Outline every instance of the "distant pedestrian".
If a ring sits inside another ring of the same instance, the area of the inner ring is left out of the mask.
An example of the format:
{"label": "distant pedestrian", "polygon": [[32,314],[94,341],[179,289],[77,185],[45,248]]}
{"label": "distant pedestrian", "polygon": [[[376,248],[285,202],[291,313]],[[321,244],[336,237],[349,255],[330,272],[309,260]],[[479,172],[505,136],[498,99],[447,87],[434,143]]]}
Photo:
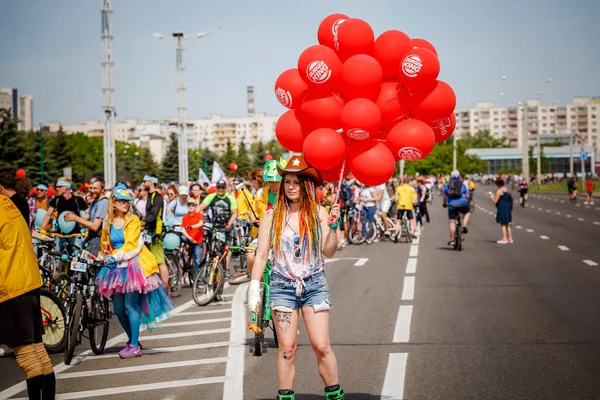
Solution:
{"label": "distant pedestrian", "polygon": [[504,184],[504,180],[498,178],[495,182],[498,187],[498,189],[495,195],[491,192],[489,192],[490,198],[496,205],[497,209],[496,222],[501,225],[502,239],[496,242],[502,244],[513,243],[512,233],[510,224],[512,223],[512,213],[513,201],[512,196]]}
{"label": "distant pedestrian", "polygon": [[585,202],[583,203],[586,205],[594,205],[593,196],[593,191],[595,186],[591,176],[588,176],[587,179],[586,184],[587,194],[587,198]]}

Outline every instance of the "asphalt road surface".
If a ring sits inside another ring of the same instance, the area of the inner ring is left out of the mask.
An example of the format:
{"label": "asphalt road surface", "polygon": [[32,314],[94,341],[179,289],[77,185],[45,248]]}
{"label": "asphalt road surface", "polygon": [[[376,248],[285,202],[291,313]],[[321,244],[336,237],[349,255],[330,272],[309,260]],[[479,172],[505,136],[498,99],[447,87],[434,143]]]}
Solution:
{"label": "asphalt road surface", "polygon": [[[531,195],[525,209],[515,204],[513,215],[514,244],[499,245],[500,227],[495,222],[495,207],[483,194],[492,188],[480,187],[477,192],[476,207],[462,252],[448,249],[447,217],[437,195],[430,210],[432,218],[412,245],[387,242],[345,247],[325,266],[334,306],[331,312],[331,342],[339,364],[340,382],[350,399],[600,399],[600,215],[599,207],[568,204],[567,196]],[[161,328],[141,334],[145,350],[144,357],[122,361],[117,354],[126,341],[115,317],[111,322],[111,338],[104,356],[87,355],[88,346],[77,347],[78,365],[64,366],[61,355],[51,356],[57,372],[57,398],[140,399],[274,399],[278,390],[275,369],[277,349],[273,348],[259,358],[250,353],[251,334],[245,329],[248,317],[244,303],[247,285],[227,287],[225,304],[196,307],[187,288],[175,302],[177,308]],[[315,358],[301,322],[296,363],[297,377],[295,387],[298,399],[323,399],[323,384],[318,375]],[[0,398],[25,398],[22,374],[13,358],[0,358]],[[267,332],[270,345],[273,333]]]}

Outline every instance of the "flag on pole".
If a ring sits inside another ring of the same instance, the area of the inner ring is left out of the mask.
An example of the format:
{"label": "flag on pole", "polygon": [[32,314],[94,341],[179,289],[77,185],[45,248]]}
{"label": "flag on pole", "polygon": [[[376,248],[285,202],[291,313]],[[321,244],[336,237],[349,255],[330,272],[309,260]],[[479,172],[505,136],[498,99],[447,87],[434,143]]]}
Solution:
{"label": "flag on pole", "polygon": [[226,176],[221,167],[217,161],[213,161],[212,177],[211,181],[214,185],[219,179],[227,180]]}
{"label": "flag on pole", "polygon": [[206,182],[209,186],[211,182],[210,181],[202,168],[199,168],[198,184],[199,183],[202,187]]}

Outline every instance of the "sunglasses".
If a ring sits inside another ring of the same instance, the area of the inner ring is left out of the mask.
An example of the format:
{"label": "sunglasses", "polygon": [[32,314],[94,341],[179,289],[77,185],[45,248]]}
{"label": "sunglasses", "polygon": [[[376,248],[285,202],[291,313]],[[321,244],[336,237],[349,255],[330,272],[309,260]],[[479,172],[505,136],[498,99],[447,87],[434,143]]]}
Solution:
{"label": "sunglasses", "polygon": [[217,186],[217,189],[226,189],[226,186]]}
{"label": "sunglasses", "polygon": [[45,192],[48,190],[42,189],[37,189],[38,192]]}
{"label": "sunglasses", "polygon": [[169,191],[168,196],[175,196],[175,194],[171,192],[170,193]]}
{"label": "sunglasses", "polygon": [[296,258],[299,258],[301,254],[301,247],[299,246],[300,240],[299,236],[296,234],[294,234],[293,238],[293,242],[295,246],[295,250],[294,255]]}

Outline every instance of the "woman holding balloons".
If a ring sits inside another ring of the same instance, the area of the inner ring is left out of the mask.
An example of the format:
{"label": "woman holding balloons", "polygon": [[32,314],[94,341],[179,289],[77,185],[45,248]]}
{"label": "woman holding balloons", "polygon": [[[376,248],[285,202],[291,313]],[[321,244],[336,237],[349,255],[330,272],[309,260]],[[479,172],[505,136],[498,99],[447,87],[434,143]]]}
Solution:
{"label": "woman holding balloons", "polygon": [[260,283],[269,253],[273,251],[272,271],[270,287],[270,305],[274,314],[279,346],[277,362],[278,400],[295,400],[293,388],[295,377],[295,356],[297,348],[297,330],[301,313],[304,320],[310,342],[317,359],[319,372],[325,386],[325,398],[331,400],[344,398],[344,393],[339,384],[337,362],[330,345],[329,323],[331,303],[329,289],[324,272],[324,257],[333,257],[337,247],[337,231],[340,211],[338,205],[332,206],[331,214],[332,218],[328,225],[329,213],[316,202],[316,187],[322,184],[322,177],[316,169],[308,164],[303,156],[292,156],[284,168],[277,167],[282,181],[274,207],[266,212],[260,224],[258,246],[248,294],[248,308],[255,313],[260,302]]}

